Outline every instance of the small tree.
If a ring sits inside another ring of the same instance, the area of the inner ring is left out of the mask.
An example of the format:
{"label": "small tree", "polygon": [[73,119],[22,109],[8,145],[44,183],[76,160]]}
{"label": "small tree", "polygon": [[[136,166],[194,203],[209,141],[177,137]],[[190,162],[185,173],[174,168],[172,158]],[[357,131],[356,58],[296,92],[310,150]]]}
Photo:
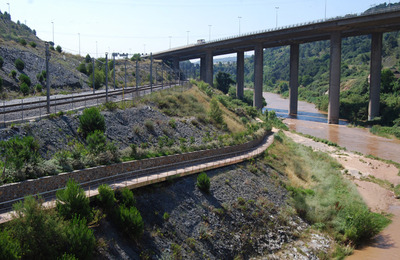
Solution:
{"label": "small tree", "polygon": [[24,46],[26,46],[27,43],[25,39],[21,38],[20,37],[19,42],[20,44]]}
{"label": "small tree", "polygon": [[143,233],[144,227],[144,223],[141,215],[137,208],[132,206],[128,208],[124,206],[120,206],[119,211],[119,221],[121,226],[125,232],[127,234],[135,238],[139,238]]}
{"label": "small tree", "polygon": [[84,63],[80,63],[78,67],[77,68],[78,71],[82,73],[87,74],[86,64]]}
{"label": "small tree", "polygon": [[210,180],[206,173],[204,172],[200,174],[199,174],[197,178],[197,182],[196,184],[199,189],[207,193],[209,193],[210,189]]}
{"label": "small tree", "polygon": [[18,59],[15,60],[15,67],[20,71],[21,71],[25,68],[25,64],[22,60],[18,58]]}
{"label": "small tree", "polygon": [[64,217],[66,219],[72,219],[75,215],[91,221],[92,215],[91,209],[89,203],[89,199],[86,195],[84,191],[73,179],[69,179],[67,183],[66,188],[61,190],[57,191],[56,196],[57,200],[56,201],[56,207],[58,212],[60,216]]}
{"label": "small tree", "polygon": [[229,88],[231,84],[236,83],[231,79],[231,75],[227,73],[223,72],[218,72],[215,79],[215,84],[217,88],[218,89],[224,93],[227,94],[229,90]]}
{"label": "small tree", "polygon": [[92,230],[88,228],[86,219],[81,219],[75,216],[65,228],[66,240],[68,243],[68,252],[77,258],[73,259],[91,259],[91,258],[96,241]]}
{"label": "small tree", "polygon": [[91,107],[93,108],[88,108],[84,110],[82,114],[79,118],[80,126],[79,125],[79,130],[85,138],[90,133],[94,132],[95,130],[99,130],[103,132],[105,132],[106,126],[104,117],[96,107]]}
{"label": "small tree", "polygon": [[85,62],[88,63],[90,63],[92,59],[91,58],[91,57],[88,53],[85,58]]}
{"label": "small tree", "polygon": [[106,150],[107,142],[106,138],[103,132],[99,130],[95,130],[94,132],[88,134],[86,138],[86,141],[88,145],[88,149],[90,153],[94,155],[98,155],[101,152]]}
{"label": "small tree", "polygon": [[98,191],[99,193],[98,198],[101,204],[101,205],[107,212],[112,213],[113,210],[115,206],[116,202],[115,194],[113,190],[110,186],[106,184],[103,184],[99,186]]}
{"label": "small tree", "polygon": [[40,84],[36,84],[35,87],[36,91],[38,92],[42,92],[43,86]]}
{"label": "small tree", "polygon": [[62,47],[59,45],[56,46],[56,51],[60,53],[62,52]]}
{"label": "small tree", "polygon": [[210,103],[210,107],[209,114],[210,119],[217,123],[218,124],[222,124],[223,122],[222,110],[220,108],[218,102],[215,98],[213,98]]}
{"label": "small tree", "polygon": [[20,74],[19,79],[19,80],[21,83],[25,83],[29,86],[31,86],[31,79],[29,78],[30,77],[24,74]]}
{"label": "small tree", "polygon": [[30,90],[28,85],[26,83],[22,83],[20,87],[20,90],[23,95],[25,95],[29,94],[29,90]]}
{"label": "small tree", "polygon": [[[102,85],[105,79],[105,75],[103,71],[100,71],[96,69],[95,72],[95,81],[94,83],[95,89],[99,89]],[[92,73],[89,77],[89,85],[92,86],[93,86],[93,77]]]}
{"label": "small tree", "polygon": [[121,204],[128,208],[134,206],[136,203],[136,201],[132,191],[129,189],[125,187],[120,190],[118,190],[116,194],[120,204]]}

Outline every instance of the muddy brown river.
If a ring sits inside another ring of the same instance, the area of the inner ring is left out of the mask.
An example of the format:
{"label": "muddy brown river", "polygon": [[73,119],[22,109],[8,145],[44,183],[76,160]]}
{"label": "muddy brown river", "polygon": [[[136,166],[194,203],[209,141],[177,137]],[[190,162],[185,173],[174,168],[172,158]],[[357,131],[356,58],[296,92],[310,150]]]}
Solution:
{"label": "muddy brown river", "polygon": [[[346,121],[340,120],[339,125],[331,125],[327,124],[327,114],[317,110],[313,104],[299,101],[298,108],[298,114],[296,118],[290,118],[288,114],[289,100],[281,98],[279,95],[271,93],[264,93],[268,110],[275,110],[278,116],[285,118],[284,122],[288,125],[291,130],[329,140],[351,151],[356,151],[366,155],[370,154],[384,159],[388,159],[400,163],[400,140],[392,140],[373,135],[367,129],[348,127]],[[389,209],[389,213],[393,214],[392,223],[368,244],[354,251],[353,255],[346,258],[350,260],[383,259],[387,260],[392,259],[400,259],[400,207],[396,205],[392,205]]]}
{"label": "muddy brown river", "polygon": [[268,110],[275,110],[278,116],[285,118],[284,122],[288,125],[291,130],[329,140],[351,151],[356,151],[368,155],[370,154],[381,158],[391,160],[400,163],[400,140],[393,140],[377,136],[370,133],[367,129],[351,127],[348,127],[346,121],[340,120],[339,125],[333,125],[327,124],[327,117],[326,113],[317,110],[314,105],[306,102],[299,101],[298,108],[298,114],[296,118],[290,118],[288,115],[289,100],[281,98],[278,94],[268,93],[263,92],[266,100]]}

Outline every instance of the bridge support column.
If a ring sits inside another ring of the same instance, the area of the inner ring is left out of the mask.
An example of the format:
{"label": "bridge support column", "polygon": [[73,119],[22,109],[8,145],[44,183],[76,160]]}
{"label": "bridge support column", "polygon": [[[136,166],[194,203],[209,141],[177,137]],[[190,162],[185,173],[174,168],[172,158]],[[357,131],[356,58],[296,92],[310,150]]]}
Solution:
{"label": "bridge support column", "polygon": [[205,66],[206,62],[204,61],[206,61],[205,57],[201,57],[200,60],[200,79],[201,81],[205,81],[206,80],[205,75],[205,70],[206,64]]}
{"label": "bridge support column", "polygon": [[290,47],[290,72],[289,93],[290,102],[289,107],[289,115],[297,115],[298,103],[298,85],[299,63],[299,44],[292,44]]}
{"label": "bridge support column", "polygon": [[238,51],[237,54],[237,77],[236,79],[237,83],[236,94],[237,98],[242,99],[243,99],[244,93],[244,51]]}
{"label": "bridge support column", "polygon": [[371,49],[371,53],[370,76],[370,90],[369,101],[368,116],[368,120],[372,120],[375,117],[379,116],[380,96],[381,72],[382,48],[382,33],[372,33]]}
{"label": "bridge support column", "polygon": [[254,91],[253,102],[253,106],[258,109],[262,109],[262,105],[263,83],[263,47],[262,43],[260,43],[255,46],[254,61]]}
{"label": "bridge support column", "polygon": [[208,50],[206,53],[205,62],[206,66],[205,73],[205,82],[209,84],[211,86],[213,86],[213,55],[211,50]]}
{"label": "bridge support column", "polygon": [[339,124],[339,117],[340,95],[340,86],[341,64],[341,32],[334,32],[331,34],[330,45],[330,74],[329,95],[328,118],[328,124]]}

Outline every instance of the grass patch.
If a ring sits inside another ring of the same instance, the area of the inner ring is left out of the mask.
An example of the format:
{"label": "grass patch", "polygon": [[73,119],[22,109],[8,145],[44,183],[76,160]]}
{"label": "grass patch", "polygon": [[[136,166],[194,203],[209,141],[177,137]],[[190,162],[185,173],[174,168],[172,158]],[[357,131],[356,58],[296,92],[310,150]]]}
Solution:
{"label": "grass patch", "polygon": [[[264,159],[273,167],[278,171],[287,173],[288,179],[286,187],[291,195],[291,202],[299,215],[313,225],[331,234],[341,246],[340,249],[346,248],[342,246],[356,246],[369,239],[378,233],[390,222],[389,219],[382,215],[370,212],[357,191],[354,185],[349,181],[343,178],[340,172],[341,165],[327,154],[320,152],[313,152],[311,148],[294,143],[281,132],[277,134],[276,141],[268,150]],[[341,251],[348,252],[352,251],[347,249]]]}

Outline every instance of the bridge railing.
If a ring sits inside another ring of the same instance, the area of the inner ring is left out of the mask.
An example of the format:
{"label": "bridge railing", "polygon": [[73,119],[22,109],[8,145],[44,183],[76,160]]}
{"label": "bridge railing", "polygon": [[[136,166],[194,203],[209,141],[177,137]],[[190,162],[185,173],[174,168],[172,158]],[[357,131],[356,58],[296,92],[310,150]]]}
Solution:
{"label": "bridge railing", "polygon": [[238,35],[234,35],[221,38],[214,39],[209,41],[205,43],[193,44],[186,45],[172,48],[166,51],[162,51],[154,54],[173,51],[201,45],[219,42],[241,37],[255,35],[269,32],[282,30],[287,29],[320,23],[325,22],[329,22],[337,20],[350,19],[350,18],[359,17],[382,13],[387,13],[400,10],[400,6],[391,6],[386,8],[377,10],[375,11],[359,13],[351,14],[347,14],[344,16],[338,16],[324,19],[320,19],[311,21],[289,25],[282,26],[278,27],[270,28],[263,30],[249,32]]}

